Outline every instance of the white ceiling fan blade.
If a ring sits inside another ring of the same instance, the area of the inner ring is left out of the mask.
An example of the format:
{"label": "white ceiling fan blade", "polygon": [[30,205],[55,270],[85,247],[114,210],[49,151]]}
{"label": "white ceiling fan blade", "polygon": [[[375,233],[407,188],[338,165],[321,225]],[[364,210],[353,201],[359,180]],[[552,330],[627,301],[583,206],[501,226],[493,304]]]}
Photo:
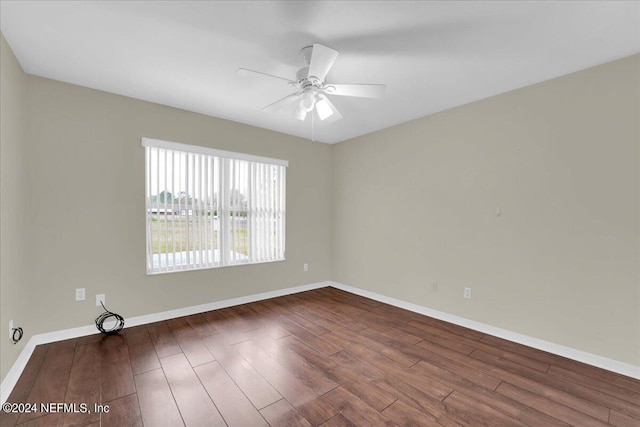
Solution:
{"label": "white ceiling fan blade", "polygon": [[293,93],[263,108],[262,111],[269,112],[277,112],[280,108],[290,104],[294,102],[299,99],[302,94],[297,92],[298,93]]}
{"label": "white ceiling fan blade", "polygon": [[252,70],[244,68],[238,68],[236,71],[237,74],[244,75],[248,75],[255,74],[271,78],[279,79],[291,84],[295,84],[298,82],[295,82],[290,79],[265,73],[263,72]]}
{"label": "white ceiling fan blade", "polygon": [[338,51],[316,43],[313,47],[309,68],[308,75],[309,77],[313,76],[317,78],[322,82],[338,57]]}
{"label": "white ceiling fan blade", "polygon": [[320,119],[329,123],[334,122],[343,118],[343,117],[339,111],[331,101],[324,95],[319,95],[320,100],[316,104],[316,110]]}
{"label": "white ceiling fan blade", "polygon": [[326,93],[331,95],[346,96],[369,98],[382,98],[386,89],[386,85],[382,84],[329,84],[325,89]]}

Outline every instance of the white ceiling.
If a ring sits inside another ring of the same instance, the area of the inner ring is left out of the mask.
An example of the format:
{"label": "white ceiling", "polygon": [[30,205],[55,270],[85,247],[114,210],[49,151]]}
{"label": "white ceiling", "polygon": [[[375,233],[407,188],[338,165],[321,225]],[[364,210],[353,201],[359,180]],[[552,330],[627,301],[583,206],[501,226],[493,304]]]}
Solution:
{"label": "white ceiling", "polygon": [[311,125],[284,114],[261,112],[261,108],[293,91],[285,82],[235,74],[237,68],[244,67],[294,79],[296,71],[304,65],[298,54],[301,48],[318,41],[341,52],[326,81],[336,83],[386,83],[386,97],[380,100],[331,97],[345,119],[332,123],[316,123],[316,141],[335,143],[439,111],[640,52],[640,2],[603,1],[529,1],[525,2],[435,1],[339,1],[260,1],[254,2],[188,1],[0,1],[0,28],[27,73],[210,115],[310,139]]}

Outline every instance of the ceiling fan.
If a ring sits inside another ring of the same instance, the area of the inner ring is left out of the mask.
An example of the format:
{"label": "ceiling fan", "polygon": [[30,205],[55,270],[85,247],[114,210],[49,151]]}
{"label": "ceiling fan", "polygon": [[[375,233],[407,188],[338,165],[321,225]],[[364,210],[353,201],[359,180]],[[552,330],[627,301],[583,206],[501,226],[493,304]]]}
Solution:
{"label": "ceiling fan", "polygon": [[295,92],[263,108],[262,111],[275,112],[285,107],[297,104],[292,113],[297,120],[305,121],[310,112],[312,123],[314,122],[314,111],[319,119],[331,122],[339,120],[343,117],[333,103],[329,100],[328,95],[370,98],[382,98],[386,87],[384,84],[341,84],[327,83],[324,79],[339,55],[338,51],[317,43],[302,49],[300,55],[308,65],[298,70],[295,80],[243,68],[239,68],[237,72],[242,74],[251,73],[285,81],[291,86],[297,89]]}

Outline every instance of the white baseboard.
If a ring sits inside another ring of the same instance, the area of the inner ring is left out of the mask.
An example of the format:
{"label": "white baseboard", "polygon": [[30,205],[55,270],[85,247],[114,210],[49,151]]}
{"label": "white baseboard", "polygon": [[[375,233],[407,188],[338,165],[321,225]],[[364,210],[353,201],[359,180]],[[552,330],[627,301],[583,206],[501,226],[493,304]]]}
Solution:
{"label": "white baseboard", "polygon": [[[457,316],[354,287],[335,282],[326,281],[241,297],[140,316],[126,319],[126,327],[136,326],[174,318],[277,297],[329,286],[401,308],[522,344],[630,377],[640,379],[640,367],[539,339]],[[37,345],[90,335],[97,332],[94,324],[92,325],[38,334],[31,337],[6,376],[3,380],[0,387],[0,402],[3,403],[7,400]]]}
{"label": "white baseboard", "polygon": [[[126,328],[199,313],[249,303],[320,288],[330,286],[330,282],[320,282],[316,283],[267,292],[209,303],[124,319]],[[0,403],[5,403],[18,380],[37,345],[85,336],[97,333],[96,325],[91,325],[33,335],[23,349],[0,385]]]}
{"label": "white baseboard", "polygon": [[354,287],[335,282],[330,282],[330,286],[371,299],[421,314],[498,337],[574,360],[640,380],[640,367],[630,364],[543,340],[461,317],[425,307]]}

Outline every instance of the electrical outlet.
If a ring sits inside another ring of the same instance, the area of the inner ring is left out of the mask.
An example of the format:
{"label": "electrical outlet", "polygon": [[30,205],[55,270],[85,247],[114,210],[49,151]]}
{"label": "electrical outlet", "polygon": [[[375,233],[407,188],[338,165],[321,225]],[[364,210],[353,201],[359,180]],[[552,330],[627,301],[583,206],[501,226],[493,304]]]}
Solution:
{"label": "electrical outlet", "polygon": [[432,282],[431,285],[431,292],[437,292],[438,290],[438,282]]}
{"label": "electrical outlet", "polygon": [[105,294],[97,294],[96,297],[96,306],[101,307],[103,303],[105,306],[106,304]]}
{"label": "electrical outlet", "polygon": [[75,293],[75,299],[76,301],[80,301],[85,300],[85,288],[76,288]]}
{"label": "electrical outlet", "polygon": [[464,288],[464,293],[463,295],[465,299],[471,299],[472,297],[472,289],[467,287]]}
{"label": "electrical outlet", "polygon": [[308,270],[309,268],[307,263],[304,263],[303,266],[303,270],[304,272],[308,272]]}

